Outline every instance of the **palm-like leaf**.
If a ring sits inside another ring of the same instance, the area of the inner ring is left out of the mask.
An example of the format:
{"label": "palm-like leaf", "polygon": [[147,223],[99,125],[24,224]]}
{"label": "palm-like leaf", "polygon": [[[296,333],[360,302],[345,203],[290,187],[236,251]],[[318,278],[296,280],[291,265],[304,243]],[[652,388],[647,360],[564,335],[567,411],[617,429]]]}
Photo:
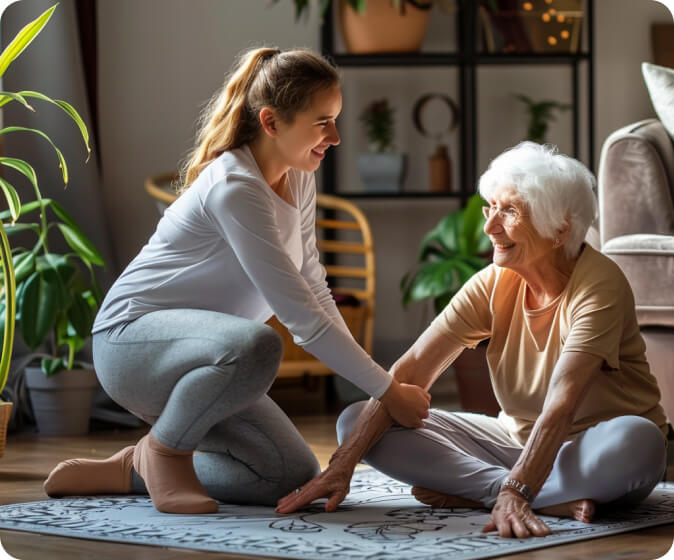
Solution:
{"label": "palm-like leaf", "polygon": [[469,199],[465,208],[447,215],[430,231],[423,238],[420,247],[417,266],[415,270],[406,274],[401,281],[402,299],[403,305],[407,306],[411,301],[433,300],[435,311],[439,313],[454,295],[473,275],[487,264],[486,260],[480,256],[488,251],[491,245],[489,239],[483,232],[484,220],[481,209],[482,200],[477,194]]}

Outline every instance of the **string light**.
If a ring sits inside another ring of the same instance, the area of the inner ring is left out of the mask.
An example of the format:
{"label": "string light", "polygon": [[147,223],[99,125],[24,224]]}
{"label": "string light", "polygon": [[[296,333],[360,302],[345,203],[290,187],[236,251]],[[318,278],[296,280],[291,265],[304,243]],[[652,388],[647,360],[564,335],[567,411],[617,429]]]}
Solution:
{"label": "string light", "polygon": [[546,13],[543,13],[541,17],[543,22],[550,22],[551,20],[550,14]]}
{"label": "string light", "polygon": [[549,45],[554,46],[557,44],[557,38],[553,36],[548,36],[547,40]]}

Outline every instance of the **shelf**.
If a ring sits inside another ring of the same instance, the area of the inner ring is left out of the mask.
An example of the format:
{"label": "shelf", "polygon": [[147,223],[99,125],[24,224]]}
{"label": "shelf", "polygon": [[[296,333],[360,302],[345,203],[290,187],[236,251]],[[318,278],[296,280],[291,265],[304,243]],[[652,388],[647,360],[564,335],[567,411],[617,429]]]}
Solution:
{"label": "shelf", "polygon": [[538,64],[545,65],[552,65],[556,64],[565,65],[572,64],[578,61],[587,61],[591,56],[587,53],[524,53],[516,54],[494,53],[475,54],[475,63],[479,65],[514,65],[519,64],[534,65]]}
{"label": "shelf", "polygon": [[332,54],[331,57],[338,66],[347,67],[388,66],[443,66],[460,65],[463,61],[463,57],[456,53],[384,53],[382,54]]}
{"label": "shelf", "polygon": [[421,66],[425,67],[434,66],[455,66],[475,64],[480,65],[513,65],[520,64],[563,65],[590,59],[588,53],[517,53],[513,54],[497,53],[477,53],[471,54],[449,53],[429,53],[422,52],[418,53],[347,54],[331,54],[332,59],[339,67],[396,67]]}
{"label": "shelf", "polygon": [[462,193],[453,191],[449,192],[425,192],[421,191],[417,192],[406,191],[378,192],[339,192],[334,193],[342,198],[353,199],[427,199],[450,198],[461,198],[464,196]]}

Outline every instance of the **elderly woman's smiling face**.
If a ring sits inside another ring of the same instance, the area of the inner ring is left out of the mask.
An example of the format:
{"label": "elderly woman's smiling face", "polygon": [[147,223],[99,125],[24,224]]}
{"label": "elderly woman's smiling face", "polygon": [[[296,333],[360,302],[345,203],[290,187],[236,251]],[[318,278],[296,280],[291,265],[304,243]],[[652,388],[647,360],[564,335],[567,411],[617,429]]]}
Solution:
{"label": "elderly woman's smiling face", "polygon": [[527,207],[514,188],[506,185],[495,190],[485,213],[487,220],[484,227],[484,231],[490,238],[494,247],[494,253],[493,262],[499,266],[510,268],[520,273],[525,272],[531,267],[553,257],[553,241],[542,237],[534,227]]}

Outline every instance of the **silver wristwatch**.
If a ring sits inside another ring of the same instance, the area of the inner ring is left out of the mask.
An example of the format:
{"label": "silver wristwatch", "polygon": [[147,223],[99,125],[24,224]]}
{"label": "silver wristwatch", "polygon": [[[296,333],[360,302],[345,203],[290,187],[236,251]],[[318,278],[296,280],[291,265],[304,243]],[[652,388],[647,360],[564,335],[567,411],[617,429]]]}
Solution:
{"label": "silver wristwatch", "polygon": [[502,484],[502,488],[509,488],[514,490],[520,494],[524,499],[531,503],[533,496],[531,490],[526,484],[519,481],[515,479],[507,478]]}

